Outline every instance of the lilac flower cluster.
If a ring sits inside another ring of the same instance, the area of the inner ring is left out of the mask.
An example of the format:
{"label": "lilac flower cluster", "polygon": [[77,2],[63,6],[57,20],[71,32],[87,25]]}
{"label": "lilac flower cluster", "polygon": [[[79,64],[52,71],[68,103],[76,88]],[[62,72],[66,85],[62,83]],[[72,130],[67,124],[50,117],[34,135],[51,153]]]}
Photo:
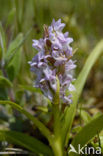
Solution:
{"label": "lilac flower cluster", "polygon": [[68,37],[68,32],[64,33],[62,31],[66,24],[62,23],[60,18],[57,22],[53,19],[51,26],[47,27],[45,24],[44,29],[44,37],[41,39],[37,40],[33,40],[33,47],[38,51],[37,55],[33,58],[31,62],[29,62],[31,67],[31,71],[32,71],[36,74],[36,78],[35,87],[40,88],[45,96],[51,100],[52,102],[53,100],[53,98],[57,89],[57,77],[58,77],[60,84],[60,93],[59,97],[62,102],[66,104],[70,104],[71,102],[71,95],[66,95],[66,92],[67,90],[72,91],[75,89],[71,82],[73,81],[73,76],[72,78],[71,70],[75,68],[76,66],[72,60],[71,58],[73,55],[72,48],[70,45],[70,44],[73,40],[72,38]]}

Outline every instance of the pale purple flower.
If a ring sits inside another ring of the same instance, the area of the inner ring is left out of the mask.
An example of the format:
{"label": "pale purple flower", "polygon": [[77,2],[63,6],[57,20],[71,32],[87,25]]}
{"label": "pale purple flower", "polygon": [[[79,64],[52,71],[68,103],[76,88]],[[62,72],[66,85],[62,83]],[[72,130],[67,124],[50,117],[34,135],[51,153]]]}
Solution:
{"label": "pale purple flower", "polygon": [[61,23],[61,19],[60,19],[57,21],[54,20],[54,18],[51,25],[52,26],[48,27],[56,31],[62,31],[65,26],[65,24],[63,23]]}
{"label": "pale purple flower", "polygon": [[44,40],[42,39],[38,40],[33,40],[33,42],[32,46],[39,51],[42,51],[44,48]]}
{"label": "pale purple flower", "polygon": [[64,33],[62,31],[66,24],[62,23],[60,18],[57,22],[53,19],[51,26],[44,28],[44,34],[45,34],[43,38],[39,40],[33,40],[33,47],[38,51],[37,55],[33,58],[31,62],[29,62],[29,63],[31,67],[31,71],[35,73],[36,77],[35,86],[36,87],[40,88],[46,97],[50,99],[52,101],[57,89],[57,78],[55,77],[58,77],[60,84],[60,93],[59,97],[62,102],[66,104],[70,104],[71,102],[71,94],[67,95],[66,94],[67,89],[70,92],[75,90],[74,86],[72,85],[73,77],[71,73],[71,69],[72,71],[76,66],[74,60],[73,62],[71,58],[73,55],[72,48],[70,45],[71,42],[73,42],[73,39],[68,36],[69,34],[68,32]]}

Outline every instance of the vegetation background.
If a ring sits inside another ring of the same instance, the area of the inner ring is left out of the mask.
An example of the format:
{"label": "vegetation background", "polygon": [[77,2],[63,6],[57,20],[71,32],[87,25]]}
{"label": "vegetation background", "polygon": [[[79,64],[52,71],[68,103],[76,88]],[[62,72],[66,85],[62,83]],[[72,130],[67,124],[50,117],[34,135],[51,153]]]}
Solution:
{"label": "vegetation background", "polygon": [[[97,42],[103,38],[103,0],[50,0],[0,0],[0,58],[0,100],[9,100],[13,101],[26,108],[30,112],[34,115],[41,119],[42,118],[43,122],[48,123],[49,119],[48,113],[44,114],[46,110],[39,112],[44,109],[38,106],[41,104],[46,107],[48,100],[44,98],[38,89],[33,88],[34,75],[30,71],[30,67],[28,63],[36,53],[35,49],[32,48],[32,39],[36,39],[40,38],[43,34],[43,25],[45,24],[50,25],[53,18],[57,20],[57,19],[61,18],[64,23],[66,23],[66,27],[64,31],[69,31],[70,36],[73,37],[74,41],[72,45],[74,49],[78,48],[78,49],[74,57],[77,61],[77,68],[74,73],[75,79],[81,70],[84,64],[87,57]],[[81,110],[81,106],[87,112],[91,115],[103,111],[103,54],[99,60],[98,60],[90,73],[80,100],[80,104],[78,107],[77,112]],[[12,109],[8,106],[0,106],[0,129],[8,129],[15,130],[27,133],[36,137],[42,140],[47,143],[43,136],[41,136],[35,127],[35,133],[33,132],[31,123],[22,115],[17,111]],[[74,125],[83,124],[86,117],[84,117],[84,113],[80,115],[77,114],[75,120]],[[4,146],[1,142],[0,148],[2,149]],[[9,144],[10,147],[14,145]],[[6,80],[2,78],[6,78]]]}

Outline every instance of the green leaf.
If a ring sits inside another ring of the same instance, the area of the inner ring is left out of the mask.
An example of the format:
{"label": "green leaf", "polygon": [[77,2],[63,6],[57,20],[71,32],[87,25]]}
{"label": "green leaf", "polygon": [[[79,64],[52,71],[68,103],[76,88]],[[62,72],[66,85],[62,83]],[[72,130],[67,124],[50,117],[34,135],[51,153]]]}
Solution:
{"label": "green leaf", "polygon": [[14,7],[9,13],[7,18],[6,27],[7,29],[8,25],[12,24],[13,20],[15,16],[16,10]]}
{"label": "green leaf", "polygon": [[14,131],[2,130],[0,130],[0,141],[9,141],[7,142],[12,143],[16,145],[19,145],[33,152],[34,153],[39,154],[37,155],[42,154],[50,156],[52,155],[52,152],[50,148],[46,145],[41,142],[33,137],[27,135],[23,133]]}
{"label": "green leaf", "polygon": [[19,105],[13,102],[9,101],[2,101],[1,99],[0,104],[6,105],[4,104],[8,104],[19,111],[23,114],[30,120],[34,123],[32,124],[35,124],[37,127],[46,138],[51,142],[52,137],[50,132],[48,128],[46,128],[46,126],[35,117],[28,112]]}
{"label": "green leaf", "polygon": [[[91,121],[85,126],[81,129],[79,133],[77,134],[73,140],[73,142],[71,143],[73,147],[77,150],[78,150],[78,144],[82,145],[80,146],[83,147],[88,143],[89,143],[89,141],[103,129],[103,115],[102,115],[97,118]],[[75,154],[71,153],[70,152],[70,156],[75,156]]]}
{"label": "green leaf", "polygon": [[19,48],[15,55],[14,55],[12,59],[8,64],[6,67],[7,73],[10,80],[13,81],[14,78],[18,75],[20,68],[21,63],[22,59],[21,61],[22,55],[22,48]]}
{"label": "green leaf", "polygon": [[12,87],[13,86],[11,82],[11,81],[6,78],[2,76],[0,76],[0,88],[1,86],[6,87]]}
{"label": "green leaf", "polygon": [[5,33],[2,26],[2,25],[0,21],[0,60],[2,56],[2,60],[4,58],[6,50],[6,42]]}
{"label": "green leaf", "polygon": [[83,110],[82,109],[80,115],[84,122],[84,123],[88,124],[87,123],[92,120],[92,118],[89,114],[89,113]]}
{"label": "green leaf", "polygon": [[77,126],[72,129],[72,133],[76,133],[80,131],[81,130],[81,126],[79,125]]}
{"label": "green leaf", "polygon": [[48,108],[44,106],[36,106],[36,109],[43,112],[47,113],[48,112]]}
{"label": "green leaf", "polygon": [[23,34],[21,33],[19,34],[18,35],[10,44],[5,57],[5,60],[7,60],[11,57],[9,56],[12,56],[17,48],[17,51],[20,44],[23,39]]}
{"label": "green leaf", "polygon": [[18,35],[14,41],[12,41],[9,47],[5,57],[6,64],[8,64],[15,54],[25,41],[32,30],[33,27],[31,27],[29,31],[23,36],[22,33],[18,34]]}
{"label": "green leaf", "polygon": [[2,86],[0,86],[0,100],[7,100],[8,99],[8,95],[6,87]]}
{"label": "green leaf", "polygon": [[[63,127],[63,133],[62,131],[63,135],[62,133],[63,143],[64,141],[66,146],[68,143],[69,135],[72,125],[74,117],[76,112],[76,108],[78,100],[81,94],[87,78],[90,71],[96,61],[99,57],[100,55],[103,51],[103,40],[101,40],[96,46],[88,57],[86,62],[76,81],[75,83],[76,91],[72,93],[73,97],[73,104],[71,104],[71,106],[67,108],[66,109],[64,116],[64,121],[63,125],[66,125],[64,126]],[[66,138],[66,143],[65,141]]]}
{"label": "green leaf", "polygon": [[102,112],[97,112],[97,114],[96,112],[92,118],[93,119],[94,119],[100,116],[101,114],[102,116]]}
{"label": "green leaf", "polygon": [[25,90],[27,90],[31,92],[37,92],[41,93],[41,90],[38,88],[34,88],[33,86],[25,85],[19,85],[19,88]]}

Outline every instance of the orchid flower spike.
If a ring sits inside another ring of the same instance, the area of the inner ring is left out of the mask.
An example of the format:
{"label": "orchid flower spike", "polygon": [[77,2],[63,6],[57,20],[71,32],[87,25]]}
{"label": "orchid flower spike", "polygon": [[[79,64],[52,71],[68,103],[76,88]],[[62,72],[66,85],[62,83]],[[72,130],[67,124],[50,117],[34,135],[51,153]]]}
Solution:
{"label": "orchid flower spike", "polygon": [[[35,55],[31,62],[29,62],[31,67],[31,71],[36,75],[35,87],[40,88],[43,93],[47,98],[51,100],[52,103],[53,99],[53,98],[57,89],[57,81],[56,77],[58,77],[60,85],[60,90],[59,97],[61,102],[65,104],[69,104],[73,101],[71,101],[71,96],[70,92],[74,90],[75,90],[75,88],[72,83],[73,79],[72,73],[71,71],[76,67],[75,63],[76,62],[71,59],[73,55],[73,51],[71,46],[70,45],[73,41],[73,39],[69,37],[68,36],[68,32],[63,33],[62,31],[66,24],[62,23],[61,24],[61,19],[57,20],[59,21],[55,21],[54,18],[50,26],[48,26],[44,25],[44,37],[38,40],[33,40],[33,48],[35,48],[38,52],[36,56]],[[67,93],[67,89],[69,92],[68,96]]]}

